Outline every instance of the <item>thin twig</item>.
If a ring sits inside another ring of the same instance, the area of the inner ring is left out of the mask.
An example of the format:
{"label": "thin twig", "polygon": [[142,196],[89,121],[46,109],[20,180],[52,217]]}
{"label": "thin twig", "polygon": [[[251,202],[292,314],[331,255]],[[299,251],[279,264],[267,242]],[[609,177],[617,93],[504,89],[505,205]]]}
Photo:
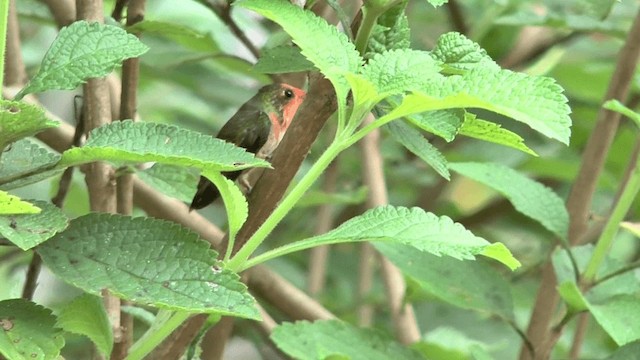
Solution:
{"label": "thin twig", "polygon": [[232,32],[251,53],[257,60],[260,56],[260,52],[258,49],[238,25],[233,18],[231,14],[231,5],[225,1],[221,3],[215,3],[210,0],[204,2],[229,28]]}
{"label": "thin twig", "polygon": [[16,0],[11,0],[9,4],[9,10],[7,22],[7,32],[4,75],[4,84],[9,85],[16,85],[21,86],[26,83],[27,77],[26,70],[21,53],[21,45],[18,21],[16,9]]}
{"label": "thin twig", "polygon": [[22,298],[29,300],[32,300],[37,286],[37,280],[39,276],[42,264],[42,260],[37,252],[33,252],[33,255],[27,270],[25,283],[23,287]]}

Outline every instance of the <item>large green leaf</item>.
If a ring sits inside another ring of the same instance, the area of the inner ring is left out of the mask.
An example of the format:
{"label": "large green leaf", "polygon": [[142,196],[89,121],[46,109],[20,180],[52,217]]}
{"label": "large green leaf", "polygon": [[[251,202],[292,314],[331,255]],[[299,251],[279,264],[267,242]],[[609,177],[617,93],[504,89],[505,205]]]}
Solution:
{"label": "large green leaf", "polygon": [[562,94],[563,90],[553,79],[546,77],[532,76],[507,70],[491,71],[484,69],[474,69],[459,75],[444,77],[439,81],[432,81],[419,92],[412,93],[406,96],[400,106],[385,116],[391,119],[402,117],[428,111],[457,108],[480,108],[495,112],[512,118],[528,125],[533,129],[549,137],[568,144],[570,135],[571,120],[569,116],[570,110],[567,104],[567,98]]}
{"label": "large green leaf", "polygon": [[187,166],[220,171],[238,170],[254,166],[268,166],[268,162],[256,158],[250,153],[232,144],[205,134],[195,132],[178,127],[146,122],[133,122],[128,120],[111,123],[96,129],[90,133],[89,139],[84,146],[64,151],[59,167],[66,167],[99,160],[139,162],[149,162],[154,161],[174,165]]}
{"label": "large green leaf", "polygon": [[39,92],[54,89],[73,89],[89,78],[105,76],[126,59],[142,55],[149,49],[135,36],[116,26],[106,25],[98,23],[89,23],[85,21],[77,21],[59,31],[58,36],[46,53],[38,72],[15,98],[19,99],[28,93]]}
{"label": "large green leaf", "polygon": [[566,241],[568,229],[569,216],[562,199],[549,188],[529,178],[506,166],[492,163],[449,163],[449,169],[489,186],[502,194],[512,203],[516,210],[540,223],[546,228],[562,239]]}
{"label": "large green leaf", "polygon": [[479,261],[461,261],[448,257],[440,257],[424,252],[418,252],[411,246],[388,242],[373,242],[374,246],[391,261],[406,275],[412,278],[423,290],[436,297],[455,306],[467,309],[471,309],[496,315],[507,320],[513,320],[513,305],[509,284],[504,277],[487,262]]}
{"label": "large green leaf", "polygon": [[68,332],[84,335],[91,339],[101,353],[109,357],[113,346],[113,333],[102,299],[96,296],[88,294],[83,294],[64,306],[58,315],[57,326]]}
{"label": "large green leaf", "polygon": [[278,73],[288,73],[306,71],[310,71],[315,69],[314,65],[302,55],[299,48],[287,45],[282,45],[271,48],[268,48],[263,50],[257,63],[255,64],[254,69],[259,72],[271,74]]}
{"label": "large green leaf", "polygon": [[67,227],[68,223],[68,219],[60,209],[48,202],[42,201],[32,201],[43,211],[33,214],[21,214],[0,216],[0,234],[19,247],[23,250],[28,250],[42,243]]}
{"label": "large green leaf", "polygon": [[307,360],[326,359],[376,360],[399,359],[421,359],[420,354],[399,344],[375,330],[358,328],[338,320],[323,320],[313,322],[301,321],[294,323],[285,323],[275,328],[270,337],[281,350],[295,359]]}
{"label": "large green leaf", "polygon": [[33,359],[52,360],[59,359],[60,351],[65,342],[62,336],[62,331],[55,326],[56,319],[50,310],[24,299],[12,299],[0,301],[0,345],[0,354],[10,360],[20,360]]}
{"label": "large green leaf", "polygon": [[459,224],[444,216],[439,217],[418,208],[408,208],[389,206],[383,206],[368,211],[361,215],[347,221],[335,229],[327,233],[285,246],[286,252],[290,252],[326,244],[360,241],[385,241],[409,245],[417,250],[431,253],[438,256],[444,255],[459,259],[475,259],[474,255],[482,255],[493,258],[503,263],[512,269],[519,267],[519,263],[502,243],[491,244],[484,239],[476,236]]}
{"label": "large green leaf", "polygon": [[363,61],[356,49],[345,34],[339,32],[336,27],[329,24],[323,19],[308,11],[304,10],[288,1],[282,0],[241,0],[233,4],[252,10],[277,23],[291,36],[293,40],[301,49],[301,53],[319,69],[333,84],[339,99],[344,99],[349,89],[344,73],[356,73]]}
{"label": "large green leaf", "polygon": [[34,135],[48,128],[57,127],[59,124],[46,118],[43,109],[32,105],[20,102],[0,99],[0,152],[4,151],[9,144],[25,137]]}
{"label": "large green leaf", "polygon": [[38,251],[49,268],[62,279],[92,294],[98,295],[104,288],[122,298],[171,310],[214,313],[251,318],[259,318],[253,299],[247,292],[246,286],[240,282],[237,274],[221,268],[221,264],[216,261],[217,254],[209,248],[209,244],[192,231],[170,222],[149,218],[135,218],[119,215],[93,213],[72,220],[68,228],[40,246]]}

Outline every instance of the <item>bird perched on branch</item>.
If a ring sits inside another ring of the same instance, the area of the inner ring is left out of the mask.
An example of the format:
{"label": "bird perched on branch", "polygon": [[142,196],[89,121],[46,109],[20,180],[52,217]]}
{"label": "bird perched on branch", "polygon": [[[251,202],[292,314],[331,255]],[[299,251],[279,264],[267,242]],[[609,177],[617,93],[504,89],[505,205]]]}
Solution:
{"label": "bird perched on branch", "polygon": [[[241,147],[263,159],[269,158],[282,139],[300,105],[305,97],[305,91],[287,84],[278,83],[262,87],[257,94],[241,106],[239,110],[235,113],[221,129],[216,137]],[[201,176],[196,192],[190,206],[190,210],[204,208],[220,196],[218,189],[205,177]],[[222,172],[229,180],[236,180],[240,175],[242,171]],[[240,182],[249,189],[248,179],[245,179],[246,184],[241,177]]]}

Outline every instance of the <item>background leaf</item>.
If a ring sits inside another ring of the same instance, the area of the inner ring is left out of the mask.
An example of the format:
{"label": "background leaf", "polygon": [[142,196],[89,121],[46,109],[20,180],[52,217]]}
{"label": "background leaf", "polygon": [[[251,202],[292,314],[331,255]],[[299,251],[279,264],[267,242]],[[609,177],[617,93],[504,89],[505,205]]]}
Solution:
{"label": "background leaf", "polygon": [[101,298],[90,294],[83,294],[75,299],[64,307],[58,315],[57,326],[68,332],[84,335],[91,339],[98,349],[103,355],[110,356],[113,345],[113,334],[109,320]]}
{"label": "background leaf", "polygon": [[68,219],[60,209],[48,202],[36,200],[32,202],[41,209],[41,212],[34,214],[23,214],[0,216],[0,234],[19,247],[23,250],[28,250],[42,243],[67,227],[68,223]]}
{"label": "background leaf", "polygon": [[43,109],[39,108],[35,106],[15,101],[11,101],[0,99],[0,127],[3,131],[0,131],[0,151],[4,151],[6,146],[13,142],[28,136],[34,135],[46,129],[58,126],[57,122],[49,120],[45,117]]}

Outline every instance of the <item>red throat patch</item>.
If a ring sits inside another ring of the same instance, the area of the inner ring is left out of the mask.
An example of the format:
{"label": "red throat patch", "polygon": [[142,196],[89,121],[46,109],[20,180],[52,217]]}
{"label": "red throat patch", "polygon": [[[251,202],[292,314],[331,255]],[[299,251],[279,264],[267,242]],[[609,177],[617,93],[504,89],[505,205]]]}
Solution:
{"label": "red throat patch", "polygon": [[269,113],[269,117],[272,123],[274,134],[278,142],[281,140],[292,121],[300,105],[304,100],[306,95],[305,91],[287,84],[282,85],[294,93],[294,97],[288,103],[284,105],[282,115],[284,119],[278,119],[278,114],[274,113]]}

